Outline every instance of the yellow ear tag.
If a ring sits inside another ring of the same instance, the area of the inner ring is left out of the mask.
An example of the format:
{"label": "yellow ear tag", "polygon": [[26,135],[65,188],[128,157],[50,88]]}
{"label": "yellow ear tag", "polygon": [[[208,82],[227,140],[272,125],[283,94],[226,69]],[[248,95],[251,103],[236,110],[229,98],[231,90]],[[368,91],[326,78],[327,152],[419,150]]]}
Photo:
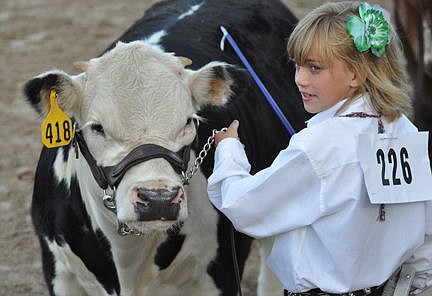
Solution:
{"label": "yellow ear tag", "polygon": [[50,109],[46,117],[41,126],[41,130],[42,142],[47,148],[59,147],[68,145],[71,141],[73,137],[73,128],[71,119],[61,110],[57,103],[57,95],[56,90],[52,89],[50,91]]}

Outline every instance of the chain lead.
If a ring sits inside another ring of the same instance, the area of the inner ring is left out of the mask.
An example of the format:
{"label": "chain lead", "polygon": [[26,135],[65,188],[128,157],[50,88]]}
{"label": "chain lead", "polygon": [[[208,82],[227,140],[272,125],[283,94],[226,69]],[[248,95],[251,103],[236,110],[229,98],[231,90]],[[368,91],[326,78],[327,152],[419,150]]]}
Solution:
{"label": "chain lead", "polygon": [[118,234],[122,236],[131,235],[136,236],[140,236],[144,235],[144,233],[136,229],[132,228],[130,228],[127,224],[120,222],[119,221],[118,230]]}
{"label": "chain lead", "polygon": [[212,135],[208,137],[206,144],[204,144],[203,148],[199,153],[197,157],[194,161],[194,162],[193,166],[189,168],[186,172],[182,171],[182,182],[184,185],[188,185],[192,177],[197,171],[206,157],[211,147],[214,142],[215,135],[223,130],[224,132],[228,129],[226,127],[219,130],[213,129],[212,134]]}

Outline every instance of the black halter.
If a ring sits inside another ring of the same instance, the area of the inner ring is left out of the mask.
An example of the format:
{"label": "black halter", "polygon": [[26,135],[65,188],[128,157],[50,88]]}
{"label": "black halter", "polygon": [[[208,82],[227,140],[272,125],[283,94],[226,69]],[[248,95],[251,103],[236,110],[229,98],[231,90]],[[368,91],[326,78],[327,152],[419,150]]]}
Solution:
{"label": "black halter", "polygon": [[124,158],[117,164],[113,166],[98,166],[96,160],[90,152],[81,131],[75,131],[73,144],[76,150],[77,156],[78,158],[78,148],[88,163],[92,173],[96,181],[101,188],[105,190],[109,186],[113,188],[117,187],[127,170],[135,165],[148,160],[156,158],[163,158],[169,162],[175,171],[179,174],[186,171],[190,157],[190,152],[192,143],[175,152],[161,146],[154,144],[144,144],[135,148]]}

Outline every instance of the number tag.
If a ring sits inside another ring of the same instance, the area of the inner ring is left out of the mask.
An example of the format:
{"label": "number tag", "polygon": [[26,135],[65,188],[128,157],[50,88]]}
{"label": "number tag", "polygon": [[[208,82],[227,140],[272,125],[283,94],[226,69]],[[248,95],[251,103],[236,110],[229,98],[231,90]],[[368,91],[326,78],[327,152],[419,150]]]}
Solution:
{"label": "number tag", "polygon": [[428,132],[419,132],[417,133],[409,133],[397,135],[383,134],[361,134],[359,137],[359,157],[365,180],[370,201],[374,204],[403,203],[430,200],[432,200],[432,177],[427,149],[428,145]]}
{"label": "number tag", "polygon": [[42,142],[47,148],[50,148],[68,145],[71,141],[73,137],[72,122],[70,118],[61,110],[56,101],[57,95],[55,90],[51,88],[50,95],[50,109],[46,117],[41,126],[41,130]]}

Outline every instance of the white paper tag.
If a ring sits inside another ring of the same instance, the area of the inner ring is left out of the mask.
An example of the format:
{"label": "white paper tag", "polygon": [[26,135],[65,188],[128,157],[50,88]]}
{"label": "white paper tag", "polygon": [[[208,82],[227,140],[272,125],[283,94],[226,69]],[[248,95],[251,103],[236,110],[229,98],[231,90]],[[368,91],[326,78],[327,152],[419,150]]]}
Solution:
{"label": "white paper tag", "polygon": [[376,204],[406,203],[419,201],[432,200],[432,177],[428,153],[428,132],[419,132],[417,133],[408,133],[395,135],[389,134],[361,134],[359,137],[359,157],[365,180],[366,186],[371,203]]}

